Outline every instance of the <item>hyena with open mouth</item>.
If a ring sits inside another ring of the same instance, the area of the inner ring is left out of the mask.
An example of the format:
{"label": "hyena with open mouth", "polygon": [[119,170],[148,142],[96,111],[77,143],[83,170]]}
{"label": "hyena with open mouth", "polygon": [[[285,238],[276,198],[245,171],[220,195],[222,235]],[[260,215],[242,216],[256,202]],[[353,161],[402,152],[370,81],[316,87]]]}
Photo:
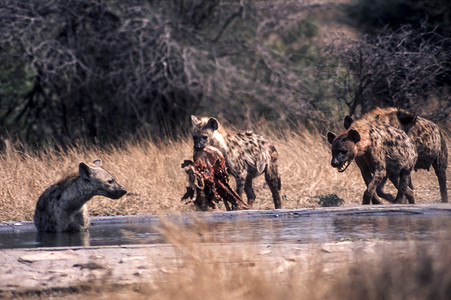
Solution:
{"label": "hyena with open mouth", "polygon": [[361,172],[363,178],[367,187],[366,191],[364,192],[362,204],[379,204],[380,202],[376,194],[376,189],[386,175],[399,191],[394,202],[400,204],[404,195],[410,203],[414,203],[414,197],[412,189],[408,186],[410,182],[410,174],[415,165],[418,156],[415,144],[411,140],[405,132],[387,124],[376,122],[369,122],[366,120],[359,120],[352,123],[350,127],[337,137],[333,132],[328,132],[327,137],[329,142],[332,146],[332,156],[331,165],[339,170],[339,172],[344,172],[352,161],[355,160]]}

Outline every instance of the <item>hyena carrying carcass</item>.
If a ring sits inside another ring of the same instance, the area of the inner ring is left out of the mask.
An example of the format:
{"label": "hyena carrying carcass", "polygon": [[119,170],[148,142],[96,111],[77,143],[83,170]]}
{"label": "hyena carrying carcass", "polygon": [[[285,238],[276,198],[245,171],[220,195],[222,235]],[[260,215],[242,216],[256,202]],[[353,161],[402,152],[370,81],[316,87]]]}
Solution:
{"label": "hyena carrying carcass", "polygon": [[367,188],[363,196],[362,204],[369,204],[370,200],[374,204],[379,204],[380,202],[376,194],[376,189],[386,175],[398,190],[395,203],[400,203],[405,195],[410,204],[414,203],[414,197],[412,189],[408,185],[410,182],[410,174],[416,162],[418,156],[415,144],[411,140],[404,131],[384,123],[378,122],[371,122],[361,119],[356,121],[346,130],[341,135],[337,136],[333,132],[328,132],[327,137],[329,142],[332,146],[332,159],[331,163],[333,167],[337,168],[339,172],[344,172],[354,158],[359,168]]}
{"label": "hyena carrying carcass", "polygon": [[[441,202],[448,202],[446,179],[446,173],[448,158],[448,152],[445,139],[441,131],[437,125],[431,121],[403,110],[396,108],[390,107],[388,108],[377,108],[367,113],[361,118],[370,122],[382,122],[403,130],[416,145],[418,154],[418,158],[414,170],[425,169],[429,171],[430,167],[433,167],[438,179],[441,195]],[[347,130],[354,121],[350,116],[346,116],[344,120],[344,126]],[[387,200],[387,196],[382,191],[382,185],[378,190],[378,194],[384,195]]]}
{"label": "hyena carrying carcass", "polygon": [[193,128],[192,132],[195,150],[202,150],[206,145],[211,145],[219,149],[225,157],[227,166],[229,173],[233,175],[236,181],[236,192],[241,197],[244,189],[248,200],[248,203],[251,207],[256,197],[252,185],[252,180],[256,177],[264,173],[266,181],[271,191],[275,208],[280,210],[281,206],[280,189],[281,191],[281,180],[278,171],[278,154],[274,146],[262,136],[250,131],[242,132],[236,132],[223,128],[215,118],[205,117],[199,119],[195,116],[191,116]]}
{"label": "hyena carrying carcass", "polygon": [[100,195],[108,197],[112,199],[117,199],[121,197],[126,193],[126,189],[115,181],[111,174],[102,168],[102,164],[101,160],[95,160],[93,166],[89,166],[82,162],[79,165],[78,174],[76,173],[67,177],[46,189],[40,197],[37,203],[34,218],[34,223],[38,230],[47,232],[84,231],[88,229],[89,225],[89,214],[85,203],[91,199],[94,195]]}

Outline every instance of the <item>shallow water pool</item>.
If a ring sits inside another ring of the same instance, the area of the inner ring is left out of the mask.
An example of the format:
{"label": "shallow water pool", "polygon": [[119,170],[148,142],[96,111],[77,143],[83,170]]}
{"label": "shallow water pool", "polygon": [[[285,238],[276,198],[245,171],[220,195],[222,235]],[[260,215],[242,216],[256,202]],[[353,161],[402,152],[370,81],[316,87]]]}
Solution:
{"label": "shallow water pool", "polygon": [[451,205],[447,204],[420,206],[396,205],[287,210],[220,212],[205,212],[164,216],[162,222],[158,216],[147,215],[114,217],[100,217],[92,218],[91,226],[88,232],[76,233],[38,233],[31,222],[0,223],[0,248],[14,248],[96,246],[136,244],[156,244],[167,243],[162,231],[167,223],[175,224],[189,236],[200,242],[231,243],[263,242],[268,243],[305,243],[376,239],[383,240],[431,240],[451,238]]}

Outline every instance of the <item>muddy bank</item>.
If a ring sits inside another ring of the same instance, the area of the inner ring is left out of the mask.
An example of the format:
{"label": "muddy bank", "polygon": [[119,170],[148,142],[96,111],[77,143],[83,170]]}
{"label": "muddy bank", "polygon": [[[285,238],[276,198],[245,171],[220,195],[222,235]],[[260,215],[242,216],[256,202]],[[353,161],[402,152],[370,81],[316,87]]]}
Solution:
{"label": "muddy bank", "polygon": [[[167,273],[176,273],[178,269],[184,267],[184,255],[182,250],[170,245],[143,246],[115,246],[107,247],[36,249],[1,250],[2,264],[0,268],[0,297],[4,297],[49,292],[72,293],[78,289],[112,286],[127,286],[133,284],[157,282],[161,276]],[[308,273],[312,257],[324,262],[323,267],[327,269],[331,269],[352,261],[356,255],[363,255],[370,259],[385,251],[389,247],[404,248],[404,242],[362,241],[346,241],[344,242],[308,245],[290,244],[248,244],[244,245],[228,244],[201,245],[202,251],[209,251],[229,253],[235,253],[231,256],[225,255],[222,264],[245,264],[250,267],[264,264],[271,267],[265,269],[270,273],[281,273],[288,272],[294,267]],[[233,262],[226,259],[233,258]],[[237,249],[240,253],[237,257]]]}

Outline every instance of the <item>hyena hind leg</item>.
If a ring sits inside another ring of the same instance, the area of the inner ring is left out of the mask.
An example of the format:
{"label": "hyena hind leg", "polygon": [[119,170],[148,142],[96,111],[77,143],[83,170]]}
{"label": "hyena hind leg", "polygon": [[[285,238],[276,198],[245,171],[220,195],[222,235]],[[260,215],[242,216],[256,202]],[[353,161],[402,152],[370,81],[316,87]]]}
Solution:
{"label": "hyena hind leg", "polygon": [[252,177],[248,175],[248,176],[246,179],[244,187],[244,190],[246,194],[248,202],[249,205],[252,206],[256,198],[252,185],[252,183],[253,177]]}
{"label": "hyena hind leg", "polygon": [[447,187],[446,178],[446,166],[444,167],[439,165],[436,159],[432,165],[438,179],[440,190],[441,196],[441,200],[443,203],[447,203],[448,201]]}
{"label": "hyena hind leg", "polygon": [[276,209],[278,209],[282,208],[280,192],[281,190],[281,179],[276,168],[274,167],[269,167],[267,171],[265,173],[265,179],[271,191],[275,208]]}

